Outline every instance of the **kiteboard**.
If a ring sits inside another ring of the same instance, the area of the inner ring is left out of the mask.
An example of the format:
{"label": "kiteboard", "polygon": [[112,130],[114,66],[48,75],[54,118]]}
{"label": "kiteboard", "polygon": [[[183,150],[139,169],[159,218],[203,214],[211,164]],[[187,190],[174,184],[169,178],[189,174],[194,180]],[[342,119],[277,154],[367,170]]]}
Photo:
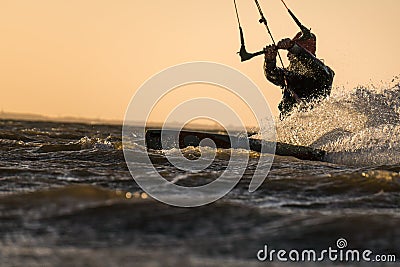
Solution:
{"label": "kiteboard", "polygon": [[320,161],[324,161],[325,151],[304,146],[295,145],[279,142],[272,142],[259,139],[249,138],[247,136],[233,135],[209,132],[180,130],[182,131],[174,130],[146,129],[145,140],[147,149],[159,150],[177,147],[180,149],[186,148],[190,146],[197,147],[210,147],[224,149],[246,149],[257,152],[274,154],[281,156],[291,156],[303,160]]}

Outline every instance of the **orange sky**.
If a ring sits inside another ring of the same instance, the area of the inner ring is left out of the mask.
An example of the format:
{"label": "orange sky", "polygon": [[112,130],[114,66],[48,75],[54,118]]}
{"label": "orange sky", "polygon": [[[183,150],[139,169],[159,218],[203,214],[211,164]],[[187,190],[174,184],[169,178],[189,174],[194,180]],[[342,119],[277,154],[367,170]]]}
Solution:
{"label": "orange sky", "polygon": [[[0,0],[0,31],[2,36],[0,44],[0,82],[1,94],[0,107],[5,111],[34,113],[55,116],[75,116],[108,119],[122,119],[130,99],[138,87],[147,79],[161,70],[173,65],[190,61],[212,61],[228,65],[241,71],[253,80],[262,90],[276,113],[281,91],[264,79],[262,67],[263,57],[257,58],[242,64],[236,54],[240,46],[234,6],[232,0],[162,0],[144,1],[122,0],[117,1],[93,0]],[[344,86],[349,89],[357,85],[389,80],[394,76],[400,74],[398,46],[400,39],[398,32],[398,12],[400,8],[400,0],[365,1],[353,0],[320,1],[314,0],[286,0],[287,4],[303,23],[315,32],[318,38],[317,55],[336,71],[335,86]],[[271,42],[264,27],[258,23],[259,16],[253,1],[237,0],[248,51],[257,51]],[[298,30],[279,0],[260,0],[275,39],[293,36]]]}

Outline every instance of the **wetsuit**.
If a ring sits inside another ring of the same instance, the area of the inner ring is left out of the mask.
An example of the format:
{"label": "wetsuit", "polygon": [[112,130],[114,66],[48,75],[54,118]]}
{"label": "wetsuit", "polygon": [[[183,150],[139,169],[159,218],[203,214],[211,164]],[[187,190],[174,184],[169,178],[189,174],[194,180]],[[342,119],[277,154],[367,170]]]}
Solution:
{"label": "wetsuit", "polygon": [[[264,64],[265,76],[270,82],[283,88],[285,87],[285,79],[286,77],[287,87],[300,98],[302,102],[308,103],[318,99],[324,98],[330,95],[332,84],[335,73],[327,66],[302,47],[296,44],[294,44],[292,48],[288,49],[288,56],[290,63],[289,67],[284,71],[283,69],[276,66],[276,59],[267,59]],[[282,100],[278,107],[281,112],[281,118],[282,118],[288,115],[296,104],[301,104],[292,95],[288,90],[284,90]]]}

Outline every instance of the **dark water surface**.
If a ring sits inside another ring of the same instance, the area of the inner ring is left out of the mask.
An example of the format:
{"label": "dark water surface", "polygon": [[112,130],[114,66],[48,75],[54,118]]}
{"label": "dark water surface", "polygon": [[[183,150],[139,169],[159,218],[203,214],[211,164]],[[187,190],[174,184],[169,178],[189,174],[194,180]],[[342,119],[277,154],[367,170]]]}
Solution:
{"label": "dark water surface", "polygon": [[[340,237],[347,240],[348,248],[369,249],[375,254],[395,254],[400,261],[400,164],[393,161],[388,164],[354,164],[302,161],[288,157],[276,157],[268,178],[256,192],[249,193],[248,188],[252,170],[251,163],[257,160],[257,156],[251,159],[249,168],[240,182],[230,194],[215,203],[198,208],[176,208],[154,201],[139,188],[130,175],[123,156],[120,126],[17,121],[0,121],[0,260],[3,266],[265,266],[270,263],[257,261],[256,253],[266,245],[274,249],[314,249],[319,251],[331,247],[336,248],[336,242]],[[227,151],[217,151],[217,159],[212,168],[200,174],[178,172],[171,167],[160,152],[150,152],[155,166],[171,179],[178,177],[182,184],[192,186],[214,179],[222,172],[227,160]],[[147,153],[143,147],[133,147],[133,153]],[[197,149],[193,148],[183,153],[195,153]],[[274,266],[286,265],[275,261]]]}

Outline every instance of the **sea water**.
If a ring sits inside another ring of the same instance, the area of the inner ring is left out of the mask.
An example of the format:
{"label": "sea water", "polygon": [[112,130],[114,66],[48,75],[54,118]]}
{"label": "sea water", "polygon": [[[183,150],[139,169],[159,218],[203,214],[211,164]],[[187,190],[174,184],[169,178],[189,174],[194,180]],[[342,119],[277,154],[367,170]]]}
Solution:
{"label": "sea water", "polygon": [[[321,250],[336,246],[339,239],[346,239],[349,248],[368,249],[377,254],[395,254],[400,261],[400,208],[400,161],[399,157],[400,143],[400,92],[399,83],[378,87],[359,87],[349,92],[337,89],[333,96],[307,111],[298,111],[284,121],[277,120],[278,141],[327,150],[326,162],[306,161],[290,157],[276,156],[271,170],[262,186],[253,193],[248,192],[249,182],[260,155],[251,152],[248,167],[238,185],[226,196],[217,202],[198,208],[176,208],[155,201],[134,182],[127,168],[122,150],[121,125],[95,125],[71,123],[0,120],[0,266],[266,266],[267,262],[259,262],[256,254],[267,245],[276,249],[310,249]],[[164,158],[170,151],[148,151],[142,146],[131,146],[131,152],[146,156],[148,152],[154,165],[165,178],[179,185],[194,186],[206,184],[216,179],[225,169],[232,153],[245,154],[242,150],[216,150],[216,158],[212,165],[202,172],[186,172],[175,168]],[[189,158],[211,150],[189,147],[182,151]],[[144,177],[138,160],[135,175]],[[144,136],[135,133],[134,138],[143,140]],[[310,266],[317,266],[322,263],[306,263]],[[276,267],[286,263],[274,262]]]}

